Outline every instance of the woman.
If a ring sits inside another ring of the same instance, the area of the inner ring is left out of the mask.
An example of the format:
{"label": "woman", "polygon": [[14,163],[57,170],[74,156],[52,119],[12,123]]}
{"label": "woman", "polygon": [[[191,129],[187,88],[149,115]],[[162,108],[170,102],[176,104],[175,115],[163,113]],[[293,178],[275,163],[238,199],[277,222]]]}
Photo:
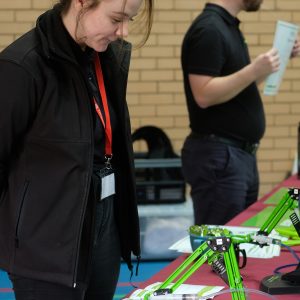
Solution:
{"label": "woman", "polygon": [[140,12],[147,24],[144,41],[148,38],[151,28],[153,5],[152,0],[61,0],[53,8],[39,17],[35,28],[7,47],[0,55],[0,138],[0,267],[9,273],[17,300],[27,300],[112,299],[118,278],[121,256],[132,270],[131,255],[140,256],[138,218],[134,183],[133,160],[130,125],[125,97],[131,46],[121,38],[128,36],[128,23]]}

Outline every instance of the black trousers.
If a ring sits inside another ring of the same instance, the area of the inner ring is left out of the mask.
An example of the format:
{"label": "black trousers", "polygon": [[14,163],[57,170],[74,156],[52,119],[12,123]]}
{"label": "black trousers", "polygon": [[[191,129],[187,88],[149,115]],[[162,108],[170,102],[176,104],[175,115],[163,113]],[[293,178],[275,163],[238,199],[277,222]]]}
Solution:
{"label": "black trousers", "polygon": [[250,205],[256,201],[258,196],[259,180],[256,157],[239,148],[222,143],[203,139],[199,139],[189,136],[185,141],[182,151],[182,166],[183,172],[186,182],[190,184],[191,188],[191,197],[193,201],[195,224],[200,225],[204,224],[219,225],[223,225]]}
{"label": "black trousers", "polygon": [[[77,286],[73,288],[51,283],[10,275],[10,278],[12,282],[16,300],[106,300],[112,300],[117,283],[120,269],[121,256],[120,251],[120,242],[114,218],[113,207],[113,197],[109,197],[96,204],[96,213],[94,242],[92,246],[92,256],[90,260],[83,256],[80,262],[90,262],[88,268],[80,268],[87,272],[79,274],[79,278],[86,279],[83,281],[79,280]],[[86,253],[82,250],[81,254]],[[85,247],[83,243],[82,248]]]}

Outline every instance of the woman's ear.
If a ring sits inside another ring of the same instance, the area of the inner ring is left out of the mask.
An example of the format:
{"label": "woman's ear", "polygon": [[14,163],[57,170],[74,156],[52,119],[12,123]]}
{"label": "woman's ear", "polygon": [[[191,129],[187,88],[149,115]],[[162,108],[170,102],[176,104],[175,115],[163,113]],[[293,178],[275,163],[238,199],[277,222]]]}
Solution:
{"label": "woman's ear", "polygon": [[80,9],[84,6],[85,0],[75,0],[75,5],[77,9]]}
{"label": "woman's ear", "polygon": [[73,5],[76,11],[79,11],[77,12],[81,11],[81,10],[85,4],[85,2],[88,2],[85,0],[73,0]]}

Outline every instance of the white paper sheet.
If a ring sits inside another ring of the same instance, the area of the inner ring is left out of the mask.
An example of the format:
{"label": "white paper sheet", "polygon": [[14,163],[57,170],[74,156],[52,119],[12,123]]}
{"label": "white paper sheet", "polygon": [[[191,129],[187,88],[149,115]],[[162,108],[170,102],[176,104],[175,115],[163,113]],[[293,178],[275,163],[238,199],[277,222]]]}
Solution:
{"label": "white paper sheet", "polygon": [[[164,296],[164,300],[173,299],[171,295],[181,295],[188,294],[198,295],[199,297],[203,297],[216,293],[220,291],[225,287],[223,286],[209,286],[199,285],[181,284],[175,291],[174,293],[169,296]],[[158,289],[162,282],[157,282],[148,286],[144,289],[139,289],[134,291],[130,296],[130,298],[126,298],[123,300],[130,299],[139,300],[143,300],[144,296],[150,291],[154,291]],[[160,297],[154,296],[153,300],[154,299],[158,299]],[[168,286],[170,287],[174,284],[172,283]],[[151,300],[151,296],[150,299]]]}
{"label": "white paper sheet", "polygon": [[285,70],[292,52],[293,46],[297,37],[299,26],[287,22],[281,21],[277,21],[276,29],[274,37],[273,47],[277,49],[280,57],[280,67],[278,71],[269,75],[266,80],[263,93],[266,95],[276,95],[278,92]]}

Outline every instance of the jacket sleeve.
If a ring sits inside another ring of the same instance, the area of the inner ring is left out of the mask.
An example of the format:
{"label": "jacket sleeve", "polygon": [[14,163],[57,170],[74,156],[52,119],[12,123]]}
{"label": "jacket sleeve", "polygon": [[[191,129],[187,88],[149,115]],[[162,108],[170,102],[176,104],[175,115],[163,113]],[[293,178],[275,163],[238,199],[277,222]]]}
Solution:
{"label": "jacket sleeve", "polygon": [[4,188],[7,184],[7,179],[9,168],[13,158],[16,156],[22,144],[22,141],[26,132],[30,126],[36,110],[36,102],[35,81],[31,75],[26,70],[16,63],[0,59],[0,199]]}

